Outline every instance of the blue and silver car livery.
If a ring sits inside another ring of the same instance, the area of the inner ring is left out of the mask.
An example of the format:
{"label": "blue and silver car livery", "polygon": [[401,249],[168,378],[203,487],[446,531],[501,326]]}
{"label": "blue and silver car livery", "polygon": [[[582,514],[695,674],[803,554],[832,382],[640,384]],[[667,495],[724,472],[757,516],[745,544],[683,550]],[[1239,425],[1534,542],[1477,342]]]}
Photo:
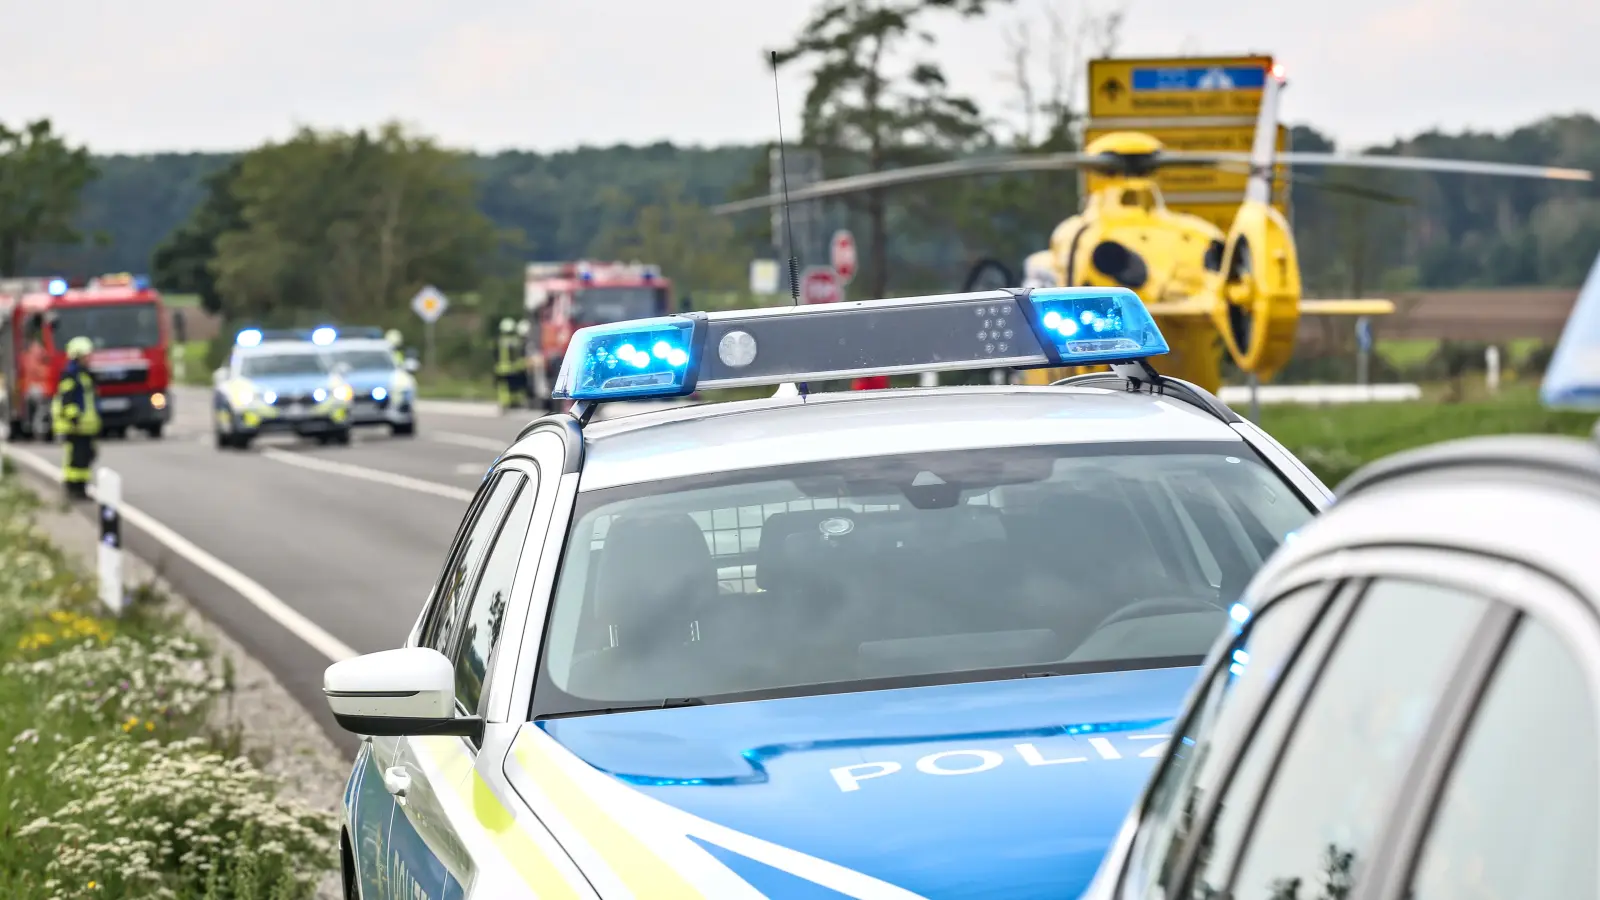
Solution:
{"label": "blue and silver car livery", "polygon": [[[1198,388],[1159,377],[1141,360],[1166,348],[1131,292],[1053,288],[648,320],[579,331],[556,388],[578,406],[533,422],[488,471],[406,647],[336,663],[324,678],[330,705],[343,726],[366,737],[346,794],[342,851],[350,897],[1072,897],[1088,883],[1147,776],[1206,653],[1228,624],[1233,598],[1276,546],[1330,500],[1327,489],[1272,440]],[[810,394],[799,386],[837,377],[1107,360],[1117,368],[1050,387],[972,387]],[[769,399],[693,406],[590,423],[594,402],[776,382],[797,385]]]}
{"label": "blue and silver car livery", "polygon": [[332,370],[322,352],[329,339],[325,329],[309,332],[265,332],[259,329],[246,329],[238,333],[228,364],[214,373],[213,412],[216,447],[243,450],[261,433],[291,433],[329,443],[349,444],[352,389],[339,373]]}
{"label": "blue and silver car livery", "polygon": [[342,334],[324,350],[330,364],[352,388],[351,421],[354,426],[374,425],[387,426],[392,434],[406,436],[414,434],[416,425],[415,408],[417,386],[415,378],[396,358],[394,348],[381,338],[346,337]]}

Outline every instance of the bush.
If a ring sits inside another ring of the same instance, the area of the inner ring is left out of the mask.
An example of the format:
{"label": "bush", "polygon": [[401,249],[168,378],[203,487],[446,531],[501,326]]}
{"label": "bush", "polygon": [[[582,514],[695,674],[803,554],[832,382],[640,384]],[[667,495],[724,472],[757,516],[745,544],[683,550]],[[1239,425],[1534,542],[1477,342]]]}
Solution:
{"label": "bush", "polygon": [[287,898],[311,896],[313,882],[333,866],[333,823],[327,814],[278,800],[271,779],[206,728],[206,715],[227,686],[207,647],[179,625],[145,589],[120,618],[106,618],[93,588],[31,524],[34,496],[9,477],[0,477],[0,745],[5,747],[0,782],[0,897],[56,897]]}

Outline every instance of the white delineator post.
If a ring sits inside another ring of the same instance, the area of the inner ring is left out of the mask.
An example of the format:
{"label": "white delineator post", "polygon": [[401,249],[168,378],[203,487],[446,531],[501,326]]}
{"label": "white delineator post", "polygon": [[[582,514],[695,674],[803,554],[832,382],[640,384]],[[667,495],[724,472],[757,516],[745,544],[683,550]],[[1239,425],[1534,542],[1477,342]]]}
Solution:
{"label": "white delineator post", "polygon": [[1487,389],[1490,394],[1497,394],[1500,381],[1500,354],[1497,346],[1491,344],[1486,348],[1485,355]]}
{"label": "white delineator post", "polygon": [[119,473],[102,466],[95,475],[96,499],[99,505],[100,536],[98,550],[98,585],[100,598],[114,614],[120,614],[124,606],[122,545],[120,531],[121,480]]}

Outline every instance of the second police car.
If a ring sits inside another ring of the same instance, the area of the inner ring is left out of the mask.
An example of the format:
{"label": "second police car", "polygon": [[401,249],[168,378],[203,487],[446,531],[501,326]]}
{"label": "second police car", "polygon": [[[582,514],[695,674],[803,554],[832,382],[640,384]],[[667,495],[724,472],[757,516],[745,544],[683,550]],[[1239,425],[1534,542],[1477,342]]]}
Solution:
{"label": "second police car", "polygon": [[314,438],[322,443],[349,444],[353,389],[330,362],[324,350],[338,338],[335,329],[325,327],[307,331],[266,331],[249,328],[238,333],[227,365],[214,372],[214,435],[217,448],[245,449],[262,433],[288,433]]}
{"label": "second police car", "polygon": [[[1056,288],[665,317],[580,329],[556,386],[575,409],[532,422],[489,469],[404,647],[336,663],[324,676],[329,705],[342,726],[365,737],[344,797],[343,864],[348,897],[1072,897],[1087,884],[1145,780],[1208,650],[1238,612],[1233,600],[1272,551],[1331,500],[1326,488],[1275,441],[1199,388],[1159,377],[1143,360],[1168,348],[1138,298],[1128,290]],[[941,370],[1107,363],[1115,369],[1051,385],[805,394],[805,382]],[[596,403],[753,385],[785,385],[771,399],[685,407],[589,424]]]}
{"label": "second police car", "polygon": [[412,436],[415,432],[417,383],[412,373],[416,365],[413,360],[397,361],[395,349],[384,337],[380,328],[340,328],[333,343],[326,348],[325,357],[352,389],[351,422],[354,426],[384,426],[395,436]]}

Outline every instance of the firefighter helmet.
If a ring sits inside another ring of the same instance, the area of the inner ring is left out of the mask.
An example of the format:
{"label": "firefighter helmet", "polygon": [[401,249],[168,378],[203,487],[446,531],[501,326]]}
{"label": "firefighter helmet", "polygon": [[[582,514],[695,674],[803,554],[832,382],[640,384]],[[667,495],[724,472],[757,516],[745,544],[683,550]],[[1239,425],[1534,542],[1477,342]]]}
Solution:
{"label": "firefighter helmet", "polygon": [[69,340],[65,347],[65,353],[68,359],[80,359],[89,355],[94,349],[93,341],[85,336],[78,336]]}
{"label": "firefighter helmet", "polygon": [[403,334],[397,329],[389,329],[385,334],[385,339],[393,348],[399,348],[403,342]]}
{"label": "firefighter helmet", "polygon": [[514,320],[509,317],[501,319],[500,326],[500,331],[504,334],[510,334],[514,331],[515,325]]}

